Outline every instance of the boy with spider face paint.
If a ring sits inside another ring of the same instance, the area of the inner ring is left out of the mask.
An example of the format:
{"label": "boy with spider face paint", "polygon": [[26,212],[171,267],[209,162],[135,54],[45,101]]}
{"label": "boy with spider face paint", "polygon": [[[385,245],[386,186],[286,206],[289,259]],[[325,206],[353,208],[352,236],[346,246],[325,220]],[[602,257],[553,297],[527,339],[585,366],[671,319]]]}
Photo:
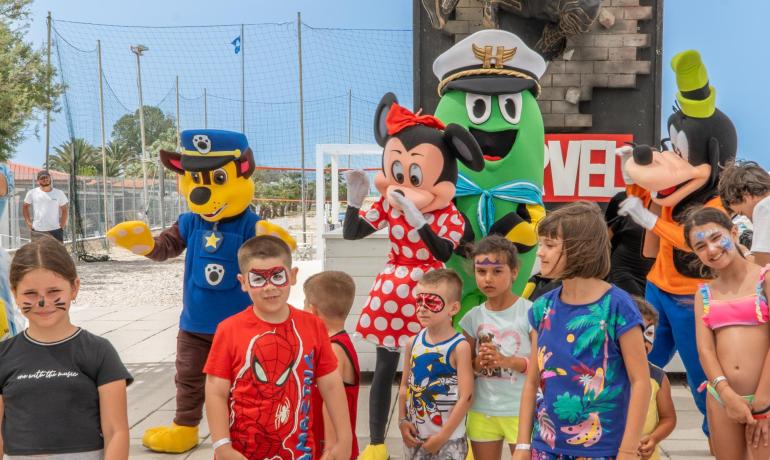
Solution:
{"label": "boy with spider face paint", "polygon": [[219,324],[204,371],[207,375],[206,388],[206,410],[214,449],[218,460],[259,458],[304,459],[321,458],[321,452],[316,452],[312,429],[314,418],[323,416],[312,412],[311,393],[316,384],[327,407],[337,437],[336,443],[327,447],[326,458],[345,459],[350,457],[351,432],[343,383],[337,369],[337,361],[329,340],[327,331],[320,319],[308,312],[294,308],[287,303],[291,288],[296,282],[297,268],[291,266],[291,252],[287,244],[274,236],[259,236],[246,241],[238,252],[239,282],[254,304]]}
{"label": "boy with spider face paint", "polygon": [[418,320],[423,328],[406,345],[404,367],[399,394],[399,426],[405,446],[404,452],[406,460],[465,460],[468,450],[464,420],[471,403],[473,391],[473,371],[471,363],[471,350],[465,338],[453,328],[452,317],[459,311],[462,288],[462,280],[453,270],[438,269],[426,273],[417,284],[415,299]]}

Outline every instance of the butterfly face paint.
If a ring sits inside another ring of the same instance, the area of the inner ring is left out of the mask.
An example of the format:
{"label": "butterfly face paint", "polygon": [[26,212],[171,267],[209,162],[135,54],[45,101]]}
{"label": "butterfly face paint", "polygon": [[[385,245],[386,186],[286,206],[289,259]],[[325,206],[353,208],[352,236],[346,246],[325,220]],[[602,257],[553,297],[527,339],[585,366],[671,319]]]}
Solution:
{"label": "butterfly face paint", "polygon": [[727,236],[723,235],[721,239],[720,240],[720,244],[725,251],[731,251],[734,247],[734,245],[731,239]]}
{"label": "butterfly face paint", "polygon": [[434,313],[439,313],[444,309],[445,305],[445,301],[440,295],[431,293],[419,293],[416,297],[416,305],[417,309],[424,308]]}
{"label": "butterfly face paint", "polygon": [[278,288],[286,286],[289,281],[287,270],[282,266],[276,266],[265,270],[251,269],[248,274],[248,282],[250,287],[255,288],[263,288],[270,284]]}

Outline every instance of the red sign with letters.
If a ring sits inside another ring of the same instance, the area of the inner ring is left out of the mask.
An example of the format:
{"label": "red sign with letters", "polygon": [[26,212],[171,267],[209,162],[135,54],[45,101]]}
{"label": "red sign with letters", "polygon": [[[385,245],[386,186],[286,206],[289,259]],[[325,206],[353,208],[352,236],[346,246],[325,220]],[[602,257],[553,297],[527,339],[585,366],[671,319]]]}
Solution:
{"label": "red sign with letters", "polygon": [[569,202],[583,200],[606,202],[618,192],[624,190],[625,185],[622,177],[620,157],[615,154],[615,150],[633,140],[633,135],[629,134],[545,134],[544,202]]}

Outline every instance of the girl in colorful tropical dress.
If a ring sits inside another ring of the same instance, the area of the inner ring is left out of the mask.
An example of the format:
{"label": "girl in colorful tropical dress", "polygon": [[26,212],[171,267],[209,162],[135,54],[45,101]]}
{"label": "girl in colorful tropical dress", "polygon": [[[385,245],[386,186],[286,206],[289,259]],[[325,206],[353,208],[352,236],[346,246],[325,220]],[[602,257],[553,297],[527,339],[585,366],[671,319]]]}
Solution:
{"label": "girl in colorful tropical dress", "polygon": [[650,381],[642,330],[643,321],[630,295],[603,280],[610,269],[609,238],[599,207],[589,202],[577,202],[550,213],[538,226],[539,240],[538,255],[544,277],[562,280],[562,286],[539,297],[528,314],[532,328],[530,365],[520,404],[519,428],[514,460],[535,459],[573,460],[578,458],[623,459],[638,458],[638,448],[650,397]]}
{"label": "girl in colorful tropical dress", "polygon": [[763,268],[745,259],[738,248],[736,227],[723,211],[712,208],[702,208],[693,212],[686,220],[684,230],[686,241],[703,265],[702,270],[707,277],[713,279],[699,287],[694,306],[697,346],[700,360],[708,380],[701,387],[708,390],[707,407],[707,418],[710,430],[710,444],[717,459],[741,459],[746,458],[769,459],[768,427],[770,419],[770,331],[768,327],[768,295],[770,287],[766,278],[770,265]]}

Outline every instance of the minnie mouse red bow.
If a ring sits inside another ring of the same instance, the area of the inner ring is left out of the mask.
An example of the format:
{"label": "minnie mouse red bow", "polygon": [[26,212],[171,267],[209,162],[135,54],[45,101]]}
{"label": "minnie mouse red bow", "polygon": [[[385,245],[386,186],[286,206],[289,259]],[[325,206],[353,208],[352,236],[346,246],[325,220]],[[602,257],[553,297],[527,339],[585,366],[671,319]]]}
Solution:
{"label": "minnie mouse red bow", "polygon": [[418,115],[401,106],[394,102],[391,107],[386,118],[387,135],[393,135],[411,126],[417,125],[421,125],[442,130],[446,127],[439,119],[431,115]]}

